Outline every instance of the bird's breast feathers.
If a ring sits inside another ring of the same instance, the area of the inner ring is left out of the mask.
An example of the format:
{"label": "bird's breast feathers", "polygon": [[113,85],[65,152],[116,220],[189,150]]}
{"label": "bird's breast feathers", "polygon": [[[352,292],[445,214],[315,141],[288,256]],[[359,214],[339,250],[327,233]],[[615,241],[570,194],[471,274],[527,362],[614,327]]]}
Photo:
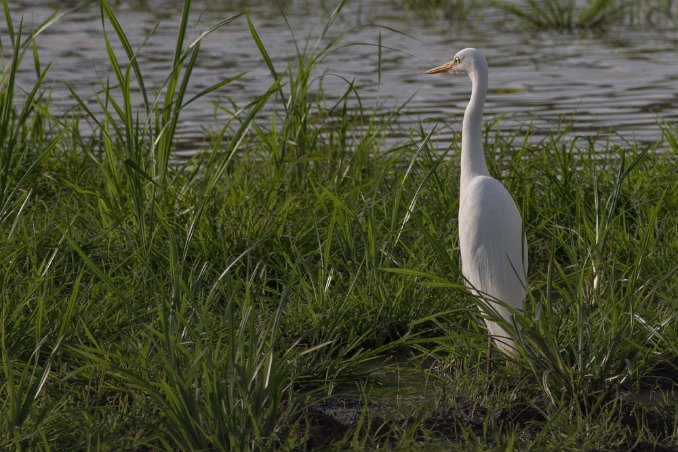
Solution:
{"label": "bird's breast feathers", "polygon": [[492,269],[503,269],[504,273],[513,273],[509,268],[526,266],[526,256],[525,241],[520,214],[515,203],[506,189],[499,181],[485,176],[473,178],[468,186],[462,189],[459,212],[459,235],[463,266],[466,274],[485,274]]}

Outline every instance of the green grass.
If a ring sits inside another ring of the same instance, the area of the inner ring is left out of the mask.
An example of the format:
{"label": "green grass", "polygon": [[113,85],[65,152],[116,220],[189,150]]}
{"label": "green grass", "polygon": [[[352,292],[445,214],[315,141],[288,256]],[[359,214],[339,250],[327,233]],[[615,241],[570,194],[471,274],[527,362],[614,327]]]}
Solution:
{"label": "green grass", "polygon": [[[458,161],[449,149],[435,149],[426,137],[435,131],[410,131],[412,138],[396,146],[385,138],[400,130],[397,109],[387,114],[362,108],[358,89],[347,81],[345,95],[335,102],[326,101],[312,69],[339,41],[319,40],[299,49],[295,65],[275,67],[252,23],[249,28],[271,73],[271,88],[246,106],[221,105],[234,119],[214,134],[212,146],[189,161],[170,165],[175,129],[187,100],[185,94],[200,45],[186,40],[190,3],[186,2],[171,70],[163,89],[151,90],[112,8],[103,1],[100,14],[113,74],[99,96],[101,114],[88,110],[83,100],[81,117],[55,118],[40,82],[45,72],[31,38],[10,22],[11,58],[4,60],[0,98],[0,300],[0,444],[3,448],[206,449],[296,448],[509,449],[513,448],[614,449],[678,445],[677,352],[678,195],[674,189],[678,131],[666,125],[663,140],[651,146],[574,142],[565,127],[535,146],[516,139],[498,123],[487,126],[486,139],[490,170],[506,184],[523,212],[530,250],[529,294],[525,313],[516,317],[520,355],[510,364],[488,345],[476,301],[463,290],[457,256]],[[39,78],[28,96],[16,96],[13,80],[20,64],[32,64]],[[260,110],[277,106],[270,124],[255,120]],[[93,125],[92,136],[79,135],[81,120]],[[239,75],[233,75],[202,93],[220,88]],[[77,100],[90,96],[71,90]]]}
{"label": "green grass", "polygon": [[599,28],[623,17],[627,2],[615,0],[590,0],[579,6],[575,0],[547,0],[542,2],[533,0],[526,0],[525,4],[503,1],[496,1],[496,6],[510,13],[521,20],[537,28],[548,29]]}
{"label": "green grass", "polygon": [[671,0],[546,0],[542,1],[532,0],[486,0],[482,1],[448,0],[397,0],[395,5],[401,5],[419,14],[429,17],[441,16],[447,20],[453,20],[463,25],[471,23],[488,11],[496,10],[508,13],[506,17],[516,19],[519,23],[533,28],[566,31],[581,29],[590,29],[601,30],[613,25],[634,26],[647,26],[669,30],[675,28],[678,17],[678,5]]}

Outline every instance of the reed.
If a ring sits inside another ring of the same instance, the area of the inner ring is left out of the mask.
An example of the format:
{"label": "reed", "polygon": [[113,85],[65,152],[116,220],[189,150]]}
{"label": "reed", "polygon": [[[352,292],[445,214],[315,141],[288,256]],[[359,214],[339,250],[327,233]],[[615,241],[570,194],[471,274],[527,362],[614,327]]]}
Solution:
{"label": "reed", "polygon": [[[509,366],[498,352],[488,349],[477,301],[466,293],[458,270],[456,222],[459,164],[451,154],[457,144],[438,150],[432,143],[437,130],[400,130],[399,110],[365,109],[355,84],[347,79],[343,96],[331,102],[323,94],[323,76],[313,69],[342,39],[300,42],[294,62],[277,68],[252,20],[238,14],[212,26],[247,26],[271,75],[271,87],[245,106],[218,105],[234,118],[211,136],[211,144],[187,162],[171,162],[183,107],[243,76],[232,74],[192,98],[186,98],[203,35],[190,42],[190,1],[184,5],[170,71],[161,87],[149,87],[135,49],[109,3],[100,2],[103,36],[113,72],[97,92],[97,111],[88,107],[89,94],[70,89],[82,112],[69,118],[55,116],[41,84],[45,73],[34,38],[12,22],[9,3],[3,2],[11,46],[0,84],[0,300],[0,445],[4,448],[221,449],[362,448],[549,448],[594,449],[669,446],[677,444],[675,396],[677,331],[675,274],[678,255],[675,178],[678,132],[664,123],[662,139],[653,145],[616,146],[600,140],[585,144],[569,137],[566,127],[539,144],[515,143],[497,121],[485,130],[492,172],[506,184],[523,212],[531,255],[528,304],[507,327],[515,336],[520,353]],[[12,82],[22,63],[34,66],[37,83],[19,98]],[[320,37],[327,37],[344,5],[340,2]],[[87,121],[94,133],[83,137],[80,121]],[[399,143],[386,139],[394,133],[410,137]],[[268,122],[259,117],[263,107],[273,112]]]}
{"label": "reed", "polygon": [[675,3],[669,0],[643,0],[639,1],[617,0],[549,0],[543,1],[529,0],[519,1],[491,0],[479,2],[470,2],[462,0],[437,0],[433,1],[415,0],[404,0],[396,3],[401,4],[419,14],[432,17],[441,16],[449,20],[453,20],[463,25],[468,24],[487,13],[494,14],[498,10],[506,13],[523,24],[538,29],[568,31],[583,29],[601,30],[615,25],[634,26],[651,26],[669,30],[675,26],[678,15],[678,8]]}

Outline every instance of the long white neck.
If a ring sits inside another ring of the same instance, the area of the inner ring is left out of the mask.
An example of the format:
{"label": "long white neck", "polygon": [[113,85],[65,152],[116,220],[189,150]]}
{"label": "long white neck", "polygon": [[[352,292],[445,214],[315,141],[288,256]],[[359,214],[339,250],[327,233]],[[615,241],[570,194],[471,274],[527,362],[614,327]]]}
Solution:
{"label": "long white neck", "polygon": [[487,77],[487,67],[484,65],[479,65],[475,70],[469,73],[472,83],[472,92],[470,100],[465,112],[463,120],[462,138],[461,159],[461,188],[463,189],[473,177],[481,175],[489,175],[486,164],[483,148],[482,126],[483,112],[487,89],[488,82]]}

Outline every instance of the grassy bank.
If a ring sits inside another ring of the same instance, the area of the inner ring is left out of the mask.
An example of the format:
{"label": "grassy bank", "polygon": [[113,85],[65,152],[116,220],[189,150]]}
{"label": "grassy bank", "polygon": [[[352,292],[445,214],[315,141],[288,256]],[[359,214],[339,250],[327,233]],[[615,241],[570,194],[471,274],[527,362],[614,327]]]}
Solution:
{"label": "grassy bank", "polygon": [[[186,39],[188,1],[177,38],[174,67],[157,99],[145,85],[142,70],[113,11],[103,3],[104,34],[113,71],[110,85],[102,85],[97,110],[82,100],[91,94],[72,91],[83,109],[74,117],[56,118],[40,83],[47,70],[18,24],[9,23],[13,57],[5,61],[0,98],[0,347],[0,445],[5,448],[109,449],[388,448],[498,448],[621,449],[678,446],[678,347],[677,315],[678,207],[675,177],[678,131],[666,126],[662,140],[652,145],[616,146],[575,140],[565,128],[537,145],[514,139],[496,123],[485,134],[490,171],[508,186],[525,218],[530,254],[529,297],[517,336],[521,355],[508,365],[496,351],[490,351],[476,301],[462,289],[457,253],[458,139],[446,149],[432,147],[424,130],[397,146],[385,138],[399,131],[398,114],[356,109],[360,95],[350,83],[339,102],[325,101],[311,69],[336,43],[307,48],[289,68],[274,67],[252,24],[251,31],[271,72],[271,89],[233,114],[233,120],[212,136],[212,146],[189,161],[170,164],[175,131],[188,100],[185,95],[200,46]],[[20,64],[34,65],[38,81],[28,95],[18,95],[12,81]],[[276,112],[270,124],[255,120],[263,109]],[[79,133],[85,120],[94,128],[91,137]],[[204,91],[227,88],[229,79]]]}

